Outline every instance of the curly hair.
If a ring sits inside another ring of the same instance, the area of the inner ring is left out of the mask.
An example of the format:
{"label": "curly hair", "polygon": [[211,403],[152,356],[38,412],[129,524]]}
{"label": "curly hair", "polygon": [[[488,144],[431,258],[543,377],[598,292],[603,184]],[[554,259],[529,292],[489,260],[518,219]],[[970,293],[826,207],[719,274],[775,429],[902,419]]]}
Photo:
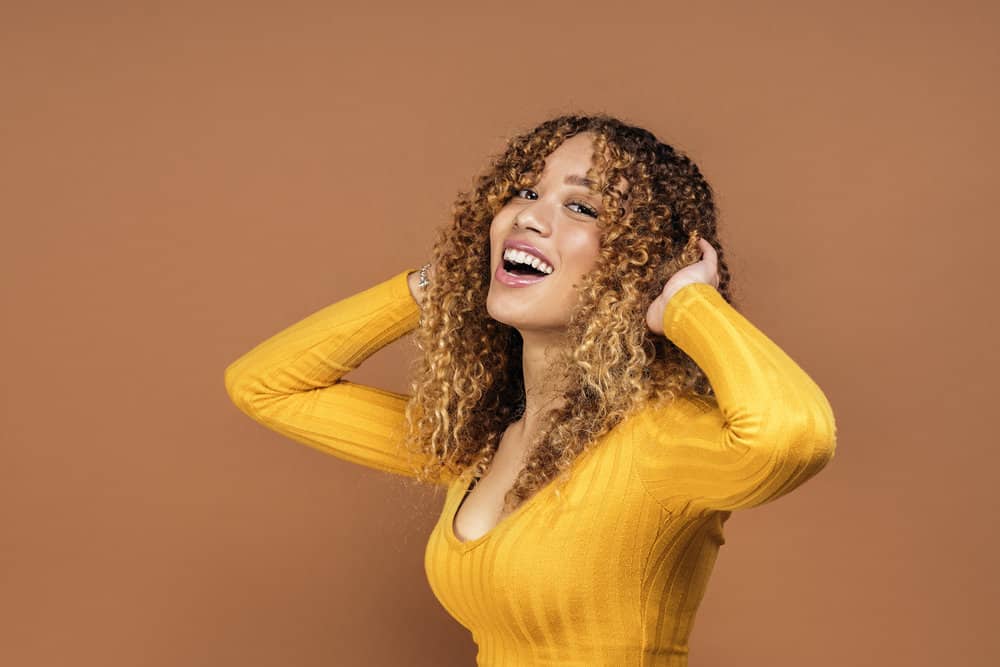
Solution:
{"label": "curly hair", "polygon": [[[549,482],[565,483],[573,461],[630,414],[650,402],[669,401],[680,395],[710,397],[714,394],[703,371],[667,337],[653,334],[646,325],[646,312],[672,274],[701,258],[696,239],[703,237],[717,248],[721,295],[731,303],[729,271],[717,236],[717,210],[711,187],[693,161],[646,130],[603,113],[559,115],[510,140],[477,177],[471,191],[460,192],[452,206],[452,221],[439,229],[432,252],[436,275],[424,296],[420,322],[413,339],[420,352],[411,367],[411,396],[407,404],[405,448],[422,453],[425,464],[414,476],[420,482],[447,480],[470,470],[485,475],[507,427],[521,417],[526,406],[519,331],[490,317],[485,306],[491,278],[490,224],[514,193],[537,182],[547,156],[569,137],[588,132],[594,137],[592,166],[587,173],[604,205],[597,221],[600,237],[599,258],[578,287],[579,301],[566,327],[567,348],[559,352],[549,371],[564,389],[565,404],[544,414],[528,446],[525,464],[504,500],[504,512],[510,512]],[[628,181],[625,193],[609,185]]]}

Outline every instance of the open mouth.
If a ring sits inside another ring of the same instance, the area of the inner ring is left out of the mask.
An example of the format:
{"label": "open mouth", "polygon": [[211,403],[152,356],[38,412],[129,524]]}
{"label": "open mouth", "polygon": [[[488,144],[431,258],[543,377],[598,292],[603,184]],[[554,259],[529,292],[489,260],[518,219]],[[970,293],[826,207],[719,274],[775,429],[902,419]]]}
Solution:
{"label": "open mouth", "polygon": [[517,262],[513,262],[505,259],[502,263],[503,269],[509,273],[517,276],[536,277],[547,276],[548,274],[527,264]]}

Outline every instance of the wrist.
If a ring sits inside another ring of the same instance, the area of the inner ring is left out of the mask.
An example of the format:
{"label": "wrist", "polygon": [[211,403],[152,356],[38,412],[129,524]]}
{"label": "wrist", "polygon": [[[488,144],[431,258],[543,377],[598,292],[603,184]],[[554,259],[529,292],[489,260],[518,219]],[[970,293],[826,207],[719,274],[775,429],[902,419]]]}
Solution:
{"label": "wrist", "polygon": [[407,275],[408,286],[412,297],[418,305],[422,305],[424,290],[423,288],[419,287],[419,271],[413,271]]}

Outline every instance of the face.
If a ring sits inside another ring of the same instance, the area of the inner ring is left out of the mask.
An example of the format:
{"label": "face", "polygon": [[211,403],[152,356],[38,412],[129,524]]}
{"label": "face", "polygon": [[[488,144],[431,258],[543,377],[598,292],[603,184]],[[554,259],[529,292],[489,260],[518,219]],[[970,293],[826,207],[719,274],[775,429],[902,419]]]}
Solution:
{"label": "face", "polygon": [[[596,218],[601,206],[600,196],[592,193],[583,181],[591,164],[593,134],[585,133],[571,136],[547,157],[544,169],[536,185],[516,192],[494,218],[490,226],[491,279],[486,306],[491,318],[516,328],[524,334],[532,331],[556,333],[563,331],[578,300],[575,288],[596,263],[600,247],[600,234]],[[531,255],[542,255],[553,271],[540,279],[533,274],[511,276],[505,270],[504,254],[507,242],[520,242],[536,249]]]}

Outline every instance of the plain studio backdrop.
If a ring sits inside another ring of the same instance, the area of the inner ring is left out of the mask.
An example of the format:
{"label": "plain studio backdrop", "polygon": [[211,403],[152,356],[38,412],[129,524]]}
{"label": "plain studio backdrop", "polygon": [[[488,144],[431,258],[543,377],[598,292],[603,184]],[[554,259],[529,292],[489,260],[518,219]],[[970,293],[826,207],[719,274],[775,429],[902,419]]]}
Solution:
{"label": "plain studio backdrop", "polygon": [[[997,390],[996,241],[998,6],[984,2],[851,2],[379,4],[345,8],[322,2],[32,2],[0,9],[0,69],[3,91],[0,151],[3,388],[0,468],[0,664],[26,666],[187,666],[472,665],[476,646],[433,597],[423,571],[423,545],[440,509],[440,498],[273,434],[235,409],[223,389],[224,366],[260,341],[306,315],[429,259],[434,230],[446,221],[452,201],[509,137],[556,113],[605,111],[646,128],[696,159],[718,194],[722,231],[742,312],[815,378],[833,405],[838,425],[837,459],[815,479],[785,499],[734,515],[691,639],[691,667],[997,665]],[[395,391],[407,391],[404,364],[416,350],[404,337],[347,377]]]}

